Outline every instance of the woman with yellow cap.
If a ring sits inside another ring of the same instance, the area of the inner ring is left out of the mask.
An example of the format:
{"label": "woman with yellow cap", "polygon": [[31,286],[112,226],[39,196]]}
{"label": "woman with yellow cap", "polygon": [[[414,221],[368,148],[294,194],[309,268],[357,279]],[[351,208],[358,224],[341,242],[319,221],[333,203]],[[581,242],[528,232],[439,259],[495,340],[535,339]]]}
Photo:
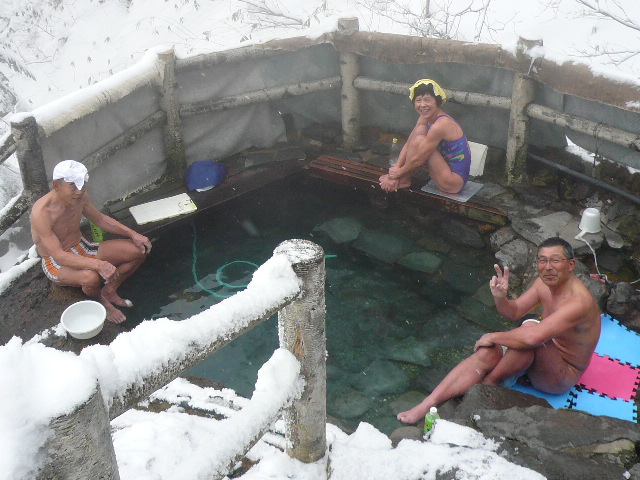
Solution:
{"label": "woman with yellow cap", "polygon": [[446,100],[446,93],[434,80],[423,79],[416,82],[410,89],[410,97],[419,116],[417,123],[400,153],[396,164],[389,169],[389,174],[379,177],[381,188],[389,193],[411,186],[411,176],[421,165],[426,165],[431,178],[443,192],[453,194],[459,192],[467,182],[471,163],[471,156],[467,139],[460,125],[440,108]]}

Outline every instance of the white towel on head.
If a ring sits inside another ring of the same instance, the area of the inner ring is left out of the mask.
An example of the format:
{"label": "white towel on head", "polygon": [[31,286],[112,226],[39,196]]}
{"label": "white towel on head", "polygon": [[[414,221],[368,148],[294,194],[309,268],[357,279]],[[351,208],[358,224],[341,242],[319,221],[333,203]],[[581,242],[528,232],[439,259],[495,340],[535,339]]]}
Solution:
{"label": "white towel on head", "polygon": [[74,160],[65,160],[55,165],[53,172],[53,180],[63,179],[66,182],[73,182],[80,191],[83,187],[85,182],[87,182],[89,178],[87,168],[82,164]]}

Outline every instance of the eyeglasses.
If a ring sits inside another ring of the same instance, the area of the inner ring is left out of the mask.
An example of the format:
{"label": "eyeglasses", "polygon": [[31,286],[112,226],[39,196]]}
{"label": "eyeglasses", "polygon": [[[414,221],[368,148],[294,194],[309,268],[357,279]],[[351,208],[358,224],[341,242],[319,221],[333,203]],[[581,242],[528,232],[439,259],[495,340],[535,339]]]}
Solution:
{"label": "eyeglasses", "polygon": [[543,267],[541,266],[545,266],[549,263],[552,267],[556,267],[560,265],[562,261],[571,260],[567,258],[555,257],[548,258],[544,257],[539,257],[537,260],[537,265]]}

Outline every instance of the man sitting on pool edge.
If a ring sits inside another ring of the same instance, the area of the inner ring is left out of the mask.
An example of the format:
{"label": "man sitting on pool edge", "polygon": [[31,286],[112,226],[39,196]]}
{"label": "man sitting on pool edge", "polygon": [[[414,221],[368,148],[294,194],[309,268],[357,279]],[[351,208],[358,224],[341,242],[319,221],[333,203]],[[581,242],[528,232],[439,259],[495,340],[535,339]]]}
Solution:
{"label": "man sitting on pool edge", "polygon": [[566,392],[576,384],[588,366],[599,339],[601,326],[600,310],[595,299],[580,279],[574,276],[575,261],[570,243],[558,238],[551,238],[542,242],[538,249],[537,268],[539,276],[530,288],[515,300],[507,299],[510,271],[506,266],[503,273],[498,265],[494,265],[496,273],[489,282],[497,309],[506,320],[513,321],[519,319],[539,305],[543,307],[542,320],[525,321],[521,326],[510,331],[485,334],[475,343],[474,354],[458,364],[422,402],[412,409],[398,414],[397,418],[404,423],[413,424],[422,419],[432,406],[437,406],[450,399],[465,394],[474,384],[499,385],[509,378],[526,373],[533,387],[544,392],[555,394]]}
{"label": "man sitting on pool edge", "polygon": [[[42,267],[47,277],[57,285],[81,287],[85,294],[98,300],[105,306],[108,321],[120,324],[127,318],[117,307],[130,307],[133,303],[117,295],[117,289],[142,263],[151,250],[151,244],[148,238],[135,232],[114,219],[103,214],[97,209],[86,192],[88,173],[85,166],[73,160],[66,160],[57,164],[53,172],[53,189],[34,203],[30,216],[32,237],[42,259]],[[105,231],[129,238],[108,240],[98,243],[89,242],[81,235],[80,222],[83,216]],[[101,286],[102,278],[106,282]]]}

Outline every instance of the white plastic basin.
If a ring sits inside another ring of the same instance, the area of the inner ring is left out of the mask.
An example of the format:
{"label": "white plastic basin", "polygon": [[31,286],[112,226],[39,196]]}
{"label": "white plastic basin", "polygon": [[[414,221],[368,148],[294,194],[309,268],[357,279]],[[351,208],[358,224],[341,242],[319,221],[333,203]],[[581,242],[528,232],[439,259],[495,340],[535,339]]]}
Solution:
{"label": "white plastic basin", "polygon": [[91,338],[98,334],[102,330],[106,316],[106,309],[102,304],[96,301],[88,300],[76,302],[65,309],[61,317],[61,322],[66,331],[73,337],[79,339],[86,339]]}

